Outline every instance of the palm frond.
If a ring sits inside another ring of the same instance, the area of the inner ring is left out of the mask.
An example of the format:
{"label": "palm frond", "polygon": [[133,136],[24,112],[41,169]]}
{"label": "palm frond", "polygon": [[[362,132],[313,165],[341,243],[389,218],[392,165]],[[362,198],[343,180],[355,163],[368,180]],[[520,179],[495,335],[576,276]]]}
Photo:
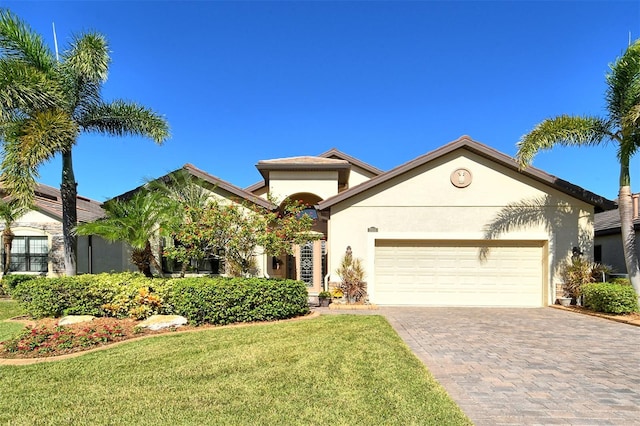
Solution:
{"label": "palm frond", "polygon": [[640,39],[637,39],[610,67],[610,72],[606,75],[607,85],[607,90],[606,94],[607,108],[612,119],[615,120],[618,126],[624,129],[626,122],[625,120],[640,103]]}
{"label": "palm frond", "polygon": [[619,159],[624,160],[624,164],[628,164],[628,160],[629,160],[637,153],[640,148],[640,129],[636,129],[635,131],[630,131],[625,135],[624,140],[620,143],[618,147],[617,154]]}
{"label": "palm frond", "polygon": [[166,119],[146,107],[134,103],[130,103],[120,100],[109,103],[104,103],[91,105],[81,119],[78,120],[81,127],[87,131],[94,131],[115,136],[119,136],[130,135],[148,137],[152,139],[159,144],[163,143],[169,136],[169,128]]}
{"label": "palm frond", "polygon": [[111,60],[109,54],[109,47],[106,39],[102,34],[92,32],[74,36],[69,50],[63,53],[62,67],[70,72],[76,79],[84,82],[99,83],[106,81]]}
{"label": "palm frond", "polygon": [[0,217],[5,224],[5,226],[9,226],[19,218],[28,212],[29,208],[20,204],[18,200],[14,199],[0,199]]}
{"label": "palm frond", "polygon": [[152,180],[147,183],[149,190],[158,192],[186,207],[193,208],[203,208],[208,205],[210,197],[210,192],[205,189],[206,183],[201,179],[197,178],[184,169],[180,169],[159,179]]}
{"label": "palm frond", "polygon": [[31,167],[24,163],[18,140],[6,140],[3,146],[3,156],[0,165],[0,184],[4,192],[10,195],[16,202],[19,206],[29,207],[33,205],[34,193],[36,186],[36,179],[38,176],[37,168]]}
{"label": "palm frond", "polygon": [[134,248],[143,249],[150,238],[154,237],[165,220],[165,213],[159,201],[159,194],[143,190],[138,192],[131,198],[125,201],[117,200],[111,200],[104,204],[105,218],[89,223],[78,225],[75,232],[80,235],[98,235],[110,241],[124,241]]}
{"label": "palm frond", "polygon": [[597,145],[603,141],[616,138],[610,131],[610,123],[603,119],[596,117],[585,117],[563,115],[553,118],[547,119],[540,123],[529,133],[523,136],[517,144],[518,150],[516,158],[522,168],[530,165],[535,155],[542,150],[547,150],[557,145],[568,146]]}
{"label": "palm frond", "polygon": [[18,137],[23,163],[31,167],[35,167],[49,160],[57,153],[69,150],[77,138],[79,131],[77,124],[72,119],[65,111],[58,109],[35,112],[32,116],[22,121],[22,124],[19,129],[20,133]]}
{"label": "palm frond", "polygon": [[18,111],[40,110],[54,107],[63,103],[64,96],[60,86],[56,80],[49,78],[46,74],[23,62],[4,58],[0,60],[0,120],[10,120]]}
{"label": "palm frond", "polygon": [[636,132],[640,130],[640,101],[639,103],[631,107],[628,112],[621,120],[621,124],[624,129],[635,129]]}
{"label": "palm frond", "polygon": [[23,61],[27,63],[41,71],[48,73],[52,71],[55,65],[55,62],[53,54],[43,41],[42,37],[31,29],[27,24],[7,9],[0,9],[0,54],[4,57]]}

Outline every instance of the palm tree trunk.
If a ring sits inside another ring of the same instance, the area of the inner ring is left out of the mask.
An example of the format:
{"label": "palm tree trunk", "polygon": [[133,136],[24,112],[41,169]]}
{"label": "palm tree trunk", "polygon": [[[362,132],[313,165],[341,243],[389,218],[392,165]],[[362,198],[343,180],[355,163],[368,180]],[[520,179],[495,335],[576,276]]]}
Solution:
{"label": "palm tree trunk", "polygon": [[625,262],[630,281],[634,288],[640,299],[640,270],[638,262],[638,258],[635,239],[635,231],[633,223],[633,207],[630,186],[626,185],[620,187],[618,202],[618,206],[621,222],[621,232]]}
{"label": "palm tree trunk", "polygon": [[75,276],[77,272],[77,239],[73,230],[77,224],[77,184],[75,180],[72,163],[71,147],[68,150],[62,153],[62,158],[63,162],[61,190],[63,237],[64,252],[65,274],[68,276]]}
{"label": "palm tree trunk", "polygon": [[133,249],[132,253],[131,258],[132,263],[138,267],[139,272],[143,273],[146,277],[151,278],[153,277],[151,266],[155,267],[159,272],[160,275],[163,276],[162,269],[158,263],[154,255],[152,250],[150,241],[147,241],[145,245],[144,249]]}
{"label": "palm tree trunk", "polygon": [[7,225],[3,231],[3,238],[5,255],[4,260],[4,264],[3,275],[7,275],[10,273],[11,253],[12,246],[12,242],[14,238],[14,234],[11,230],[8,225]]}

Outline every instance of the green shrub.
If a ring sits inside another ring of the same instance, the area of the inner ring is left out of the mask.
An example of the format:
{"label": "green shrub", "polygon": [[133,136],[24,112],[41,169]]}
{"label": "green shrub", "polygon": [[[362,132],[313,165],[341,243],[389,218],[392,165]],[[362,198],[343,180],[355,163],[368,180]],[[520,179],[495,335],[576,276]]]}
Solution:
{"label": "green shrub", "polygon": [[81,275],[73,277],[51,278],[40,278],[20,283],[12,293],[13,298],[19,301],[27,313],[36,318],[70,315],[114,316],[121,317],[132,316],[139,320],[151,314],[160,312],[162,303],[153,293],[150,286],[156,283],[161,287],[163,280],[151,280],[140,274],[131,273],[111,274],[106,274],[94,275]]}
{"label": "green shrub", "polygon": [[624,284],[610,283],[591,283],[582,286],[582,291],[585,297],[585,306],[598,312],[613,313],[620,314],[634,312],[638,311],[638,300],[637,295],[632,286]]}
{"label": "green shrub", "polygon": [[11,295],[12,291],[14,290],[16,286],[22,282],[34,279],[40,277],[37,275],[33,275],[17,274],[13,275],[9,274],[11,275],[6,275],[2,277],[0,284],[0,294],[7,293],[5,294]]}
{"label": "green shrub", "polygon": [[226,324],[242,322],[264,321],[289,318],[309,313],[307,289],[303,282],[291,280],[277,280],[261,278],[204,278],[191,278],[175,279],[168,283],[170,294],[167,301],[174,313],[184,316],[193,324]]}
{"label": "green shrub", "polygon": [[609,282],[614,284],[625,285],[630,286],[631,284],[630,280],[627,278],[613,278],[615,279],[611,279]]}
{"label": "green shrub", "polygon": [[261,278],[207,278],[149,279],[138,273],[82,275],[73,277],[53,278],[38,278],[20,283],[13,291],[13,297],[20,302],[26,313],[36,318],[70,315],[84,315],[124,317],[143,319],[153,314],[177,314],[185,316],[192,324],[223,324],[283,319],[309,313],[305,283],[291,280],[273,280]]}

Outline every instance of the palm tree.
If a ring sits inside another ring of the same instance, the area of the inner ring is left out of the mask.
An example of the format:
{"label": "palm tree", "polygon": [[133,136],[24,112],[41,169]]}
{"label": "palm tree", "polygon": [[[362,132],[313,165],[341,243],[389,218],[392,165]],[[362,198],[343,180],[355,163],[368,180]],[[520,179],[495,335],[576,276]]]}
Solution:
{"label": "palm tree", "polygon": [[613,141],[617,146],[617,154],[620,165],[620,176],[618,202],[621,221],[621,229],[625,261],[630,280],[636,292],[640,295],[640,271],[636,251],[629,169],[630,160],[640,147],[640,39],[637,39],[610,67],[610,71],[606,77],[607,86],[606,97],[607,116],[603,117],[562,115],[554,118],[544,120],[529,133],[523,136],[518,143],[517,159],[522,167],[529,165],[537,151],[549,149],[556,145],[569,146],[589,146]]}
{"label": "palm tree", "polygon": [[5,275],[9,274],[11,261],[11,257],[12,243],[15,236],[11,228],[11,224],[28,211],[28,208],[21,205],[14,200],[10,200],[0,199],[0,217],[4,223],[4,228],[2,234],[4,249],[4,265],[3,274]]}
{"label": "palm tree", "polygon": [[151,241],[159,232],[166,221],[169,210],[166,208],[166,199],[160,194],[141,189],[128,200],[110,200],[103,205],[105,212],[105,218],[93,222],[78,225],[75,229],[78,235],[97,235],[111,242],[120,241],[128,243],[132,247],[131,261],[146,277],[152,277],[151,265],[156,268],[162,275],[162,270],[152,250]]}
{"label": "palm tree", "polygon": [[106,103],[101,96],[101,87],[106,80],[110,61],[108,43],[102,34],[90,32],[75,36],[59,62],[38,34],[7,9],[0,9],[0,139],[3,145],[3,159],[0,165],[0,180],[4,189],[24,205],[31,204],[39,166],[58,154],[62,157],[61,193],[63,216],[63,232],[65,269],[66,275],[76,275],[76,237],[72,231],[77,223],[76,199],[77,193],[72,161],[72,149],[82,132],[95,132],[111,136],[134,135],[148,137],[160,144],[169,137],[168,125],[165,119],[149,109],[134,103],[117,100]]}
{"label": "palm tree", "polygon": [[[192,175],[185,169],[180,169],[169,174],[161,178],[149,181],[146,185],[147,190],[156,192],[165,198],[167,213],[167,220],[165,223],[165,231],[169,234],[177,232],[187,223],[196,223],[200,221],[202,212],[211,203],[211,192],[205,189],[206,184],[205,181]],[[196,264],[204,257],[196,257],[182,262],[180,276],[184,277],[190,262],[195,260]],[[207,249],[203,247],[201,253],[207,252]]]}

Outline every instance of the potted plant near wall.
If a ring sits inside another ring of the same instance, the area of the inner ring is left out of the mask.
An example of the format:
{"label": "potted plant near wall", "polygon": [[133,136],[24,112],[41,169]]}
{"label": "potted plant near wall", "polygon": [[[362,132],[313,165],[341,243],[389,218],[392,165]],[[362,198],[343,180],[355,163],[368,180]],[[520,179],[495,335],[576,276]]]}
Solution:
{"label": "potted plant near wall", "polygon": [[361,259],[353,257],[351,248],[349,245],[343,258],[340,265],[336,272],[341,279],[341,281],[338,287],[343,293],[347,304],[367,303],[367,284],[364,280],[365,274]]}
{"label": "potted plant near wall", "polygon": [[562,287],[564,291],[564,297],[558,298],[558,301],[562,306],[577,305],[582,293],[582,285],[595,281],[594,274],[595,264],[579,256],[573,256],[571,259],[564,263],[560,269],[560,273],[563,283]]}
{"label": "potted plant near wall", "polygon": [[324,307],[328,307],[330,303],[331,299],[331,293],[327,291],[321,291],[318,295],[318,297],[320,302],[320,306]]}

